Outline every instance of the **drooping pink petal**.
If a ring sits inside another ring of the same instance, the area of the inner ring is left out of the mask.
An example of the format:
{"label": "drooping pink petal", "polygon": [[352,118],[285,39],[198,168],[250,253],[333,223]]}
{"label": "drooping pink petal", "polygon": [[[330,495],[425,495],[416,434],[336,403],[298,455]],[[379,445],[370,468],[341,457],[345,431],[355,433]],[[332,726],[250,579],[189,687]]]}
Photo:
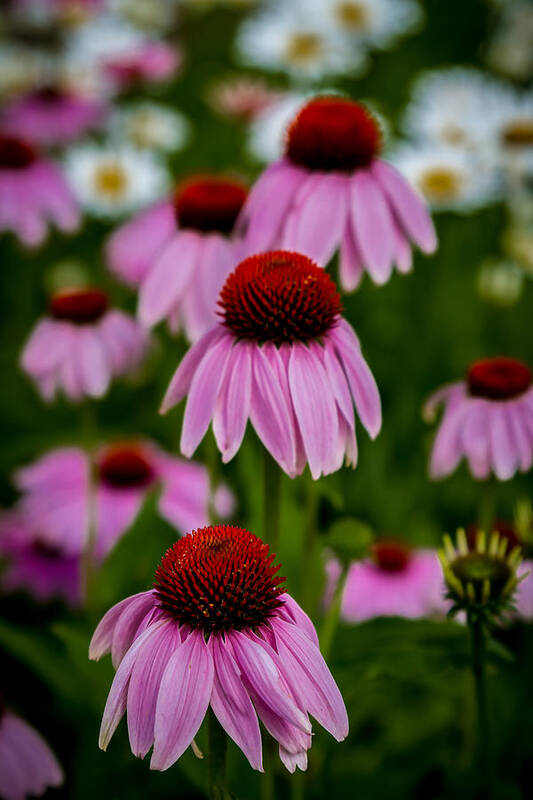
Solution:
{"label": "drooping pink petal", "polygon": [[154,742],[154,729],[157,699],[163,674],[172,655],[181,643],[179,627],[173,619],[167,619],[159,626],[153,623],[147,631],[151,633],[144,638],[142,646],[138,650],[130,678],[127,696],[127,719],[130,745],[134,755],[143,759]]}
{"label": "drooping pink petal", "polygon": [[252,366],[252,390],[250,412],[251,421],[259,437],[267,449],[275,459],[290,476],[294,476],[296,450],[295,445],[295,435],[289,398],[285,397],[276,378],[276,372],[270,362],[273,359],[282,359],[276,348],[269,350],[267,355],[262,347],[255,347],[253,351]]}
{"label": "drooping pink petal", "polygon": [[284,603],[280,611],[284,612],[286,611],[290,617],[318,648],[319,641],[316,630],[311,620],[304,610],[300,606],[289,594],[285,593],[278,598]]}
{"label": "drooping pink petal", "polygon": [[507,420],[516,451],[520,470],[523,472],[528,472],[533,464],[533,448],[526,421],[527,409],[524,409],[522,402],[518,401],[517,403],[506,409]]}
{"label": "drooping pink petal", "polygon": [[181,453],[190,458],[206,432],[213,414],[225,372],[226,365],[235,340],[230,334],[222,337],[207,351],[195,372],[188,395],[183,424],[180,445]]}
{"label": "drooping pink petal", "polygon": [[180,363],[171,380],[161,404],[160,413],[164,414],[185,397],[188,392],[197,369],[204,356],[221,338],[227,334],[224,328],[220,325],[216,325],[210,330],[203,337],[190,348]]}
{"label": "drooping pink petal", "polygon": [[99,747],[105,751],[116,729],[126,710],[128,689],[131,675],[138,653],[145,641],[153,636],[158,627],[163,625],[164,621],[154,623],[149,629],[144,631],[131,645],[117,669],[107,700],[102,719],[99,738]]}
{"label": "drooping pink petal", "polygon": [[297,706],[287,689],[286,684],[273,660],[261,645],[240,631],[231,631],[226,638],[231,644],[243,677],[260,699],[279,717],[305,733],[310,733],[310,724],[304,713]]}
{"label": "drooping pink petal", "polygon": [[469,409],[465,412],[461,427],[461,444],[468,462],[471,473],[477,480],[483,480],[487,478],[490,472],[490,455],[488,425],[488,412],[487,405],[484,400],[472,398],[469,403]]}
{"label": "drooping pink petal", "polygon": [[347,737],[349,724],[346,709],[340,692],[318,648],[296,625],[288,623],[278,617],[272,620],[272,627],[276,635],[277,648],[285,675],[302,706],[327,730],[339,741]]}
{"label": "drooping pink petal", "polygon": [[165,243],[169,241],[176,229],[175,215],[172,205],[168,200],[153,206],[140,214],[114,232],[109,239],[106,246],[106,257],[111,270],[124,281],[133,285],[138,285],[148,272]]}
{"label": "drooping pink petal", "polygon": [[139,294],[138,316],[142,323],[148,326],[153,326],[169,315],[171,311],[182,298],[191,280],[198,258],[201,240],[199,235],[192,231],[180,231],[163,248],[149,272],[141,283]]}
{"label": "drooping pink petal", "polygon": [[279,753],[280,759],[288,771],[292,774],[294,773],[297,767],[302,771],[306,771],[308,762],[307,751],[303,750],[296,753],[291,753],[285,749],[281,744],[279,747]]}
{"label": "drooping pink petal", "polygon": [[240,677],[240,671],[234,658],[220,635],[212,635],[207,646],[211,651],[214,663],[214,673],[213,688],[211,698],[211,706],[218,720],[226,732],[243,752],[248,759],[253,769],[263,771],[261,736],[256,712]]}
{"label": "drooping pink petal", "polygon": [[153,598],[153,593],[150,591],[139,593],[124,599],[110,608],[101,620],[95,630],[89,646],[89,658],[93,660],[99,660],[102,656],[110,651],[114,632],[117,623],[120,617],[127,607],[139,597],[149,595]]}
{"label": "drooping pink petal", "polygon": [[518,464],[517,454],[514,446],[505,411],[503,405],[499,403],[494,403],[490,410],[488,419],[489,427],[490,451],[492,464],[495,475],[500,480],[508,480],[513,476],[516,471]]}
{"label": "drooping pink petal", "polygon": [[354,235],[352,231],[351,221],[349,218],[345,225],[341,241],[339,261],[340,277],[340,281],[343,289],[347,292],[354,291],[358,286],[364,273],[361,255],[358,250]]}
{"label": "drooping pink petal", "polygon": [[213,657],[207,648],[202,631],[193,631],[170,658],[162,678],[156,707],[154,747],[150,765],[152,769],[165,770],[173,764],[190,745],[200,726],[208,708],[212,691],[214,670]]}
{"label": "drooping pink petal", "polygon": [[117,620],[114,628],[111,646],[112,663],[116,669],[121,662],[129,648],[135,640],[137,632],[142,621],[146,614],[155,606],[155,598],[152,591],[147,591],[134,596],[131,601],[124,609]]}
{"label": "drooping pink petal", "polygon": [[222,456],[223,463],[227,463],[235,455],[241,444],[250,412],[252,385],[252,352],[253,344],[245,341],[234,344],[229,357],[225,375],[213,416],[213,429],[217,444]]}
{"label": "drooping pink petal", "polygon": [[327,334],[335,346],[337,356],[347,378],[355,405],[361,421],[371,437],[375,439],[381,428],[381,402],[379,392],[374,378],[368,366],[359,349],[354,348],[353,340],[345,326],[339,325]]}
{"label": "drooping pink petal", "polygon": [[372,167],[372,172],[385,192],[394,210],[395,215],[411,239],[415,241],[422,251],[429,254],[435,251],[437,244],[436,236],[431,217],[424,201],[397,170],[391,164],[376,159]]}
{"label": "drooping pink petal", "polygon": [[291,395],[311,473],[315,481],[322,473],[327,474],[339,468],[335,458],[333,447],[338,435],[338,422],[334,399],[326,373],[318,355],[303,344],[295,343],[292,348],[288,372]]}
{"label": "drooping pink petal", "polygon": [[432,478],[437,479],[444,477],[452,472],[461,460],[462,454],[460,438],[462,423],[469,406],[465,401],[455,406],[447,408],[434,442],[430,460],[430,474]]}
{"label": "drooping pink petal", "polygon": [[98,398],[104,395],[108,388],[111,378],[111,371],[101,338],[97,330],[90,325],[80,327],[78,334],[78,340],[76,345],[77,355],[78,374],[86,394],[92,397]]}
{"label": "drooping pink petal", "polygon": [[351,219],[356,242],[364,263],[373,280],[380,285],[386,282],[390,276],[394,254],[394,237],[393,220],[386,201],[380,187],[370,172],[362,170],[356,172],[351,180],[350,205]]}

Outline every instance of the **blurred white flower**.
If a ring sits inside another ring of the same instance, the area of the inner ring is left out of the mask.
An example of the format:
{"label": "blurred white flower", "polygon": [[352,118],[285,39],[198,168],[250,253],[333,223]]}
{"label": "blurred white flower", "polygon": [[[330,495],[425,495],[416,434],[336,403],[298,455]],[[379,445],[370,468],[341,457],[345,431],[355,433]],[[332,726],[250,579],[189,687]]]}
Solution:
{"label": "blurred white flower", "polygon": [[404,131],[414,139],[428,140],[439,146],[478,150],[480,146],[487,146],[490,133],[485,123],[488,102],[495,103],[494,90],[495,84],[482,72],[474,69],[458,67],[426,72],[419,78],[414,87],[411,100],[406,109],[403,122]]}
{"label": "blurred white flower", "polygon": [[250,155],[257,160],[264,163],[269,163],[282,157],[284,149],[285,135],[287,127],[307,98],[305,93],[287,93],[281,97],[274,103],[258,114],[252,121],[248,129],[247,148]]}
{"label": "blurred white flower", "polygon": [[295,80],[306,81],[318,80],[326,76],[346,74],[353,75],[361,71],[366,59],[365,50],[348,37],[337,32],[325,25],[322,15],[314,12],[313,5],[293,0],[289,3],[274,2],[265,9],[249,17],[242,25],[238,32],[236,46],[241,60],[247,64],[268,70],[286,72]]}
{"label": "blurred white flower", "polygon": [[486,205],[498,199],[499,185],[495,172],[483,166],[470,153],[449,147],[413,145],[406,144],[391,153],[389,159],[420,192],[434,210],[450,210],[468,212]]}
{"label": "blurred white flower", "polygon": [[526,174],[533,175],[533,92],[518,93],[514,88],[500,87],[495,91],[493,101],[489,103],[485,115],[485,124],[490,138],[491,154],[500,166],[519,177]]}
{"label": "blurred white flower", "polygon": [[113,135],[120,141],[126,141],[137,148],[160,149],[166,151],[173,151],[181,149],[186,145],[190,135],[190,126],[186,117],[181,113],[173,109],[151,102],[145,101],[126,106],[117,108],[112,118],[110,128]]}
{"label": "blurred white flower", "polygon": [[524,281],[524,275],[516,263],[509,261],[498,261],[496,262],[485,262],[479,270],[477,278],[477,287],[480,297],[487,302],[504,307],[512,306],[518,301],[522,293]]}
{"label": "blurred white flower", "polygon": [[67,177],[81,205],[96,216],[115,217],[130,213],[147,205],[160,197],[168,188],[168,174],[161,161],[152,151],[136,149],[130,146],[121,146],[85,144],[71,148],[65,158],[65,166]]}
{"label": "blurred white flower", "polygon": [[420,24],[423,17],[421,8],[416,0],[309,0],[309,6],[315,14],[320,16],[324,24],[343,34],[356,38],[371,46],[382,48],[389,47],[401,36],[414,31]]}
{"label": "blurred white flower", "polygon": [[487,53],[487,61],[490,67],[514,79],[529,79],[533,72],[533,6],[530,0],[516,0],[512,2],[506,2],[502,7],[500,19]]}
{"label": "blurred white flower", "polygon": [[184,0],[139,0],[108,0],[111,12],[123,17],[126,21],[139,28],[147,30],[163,31],[173,26],[176,22],[179,7]]}

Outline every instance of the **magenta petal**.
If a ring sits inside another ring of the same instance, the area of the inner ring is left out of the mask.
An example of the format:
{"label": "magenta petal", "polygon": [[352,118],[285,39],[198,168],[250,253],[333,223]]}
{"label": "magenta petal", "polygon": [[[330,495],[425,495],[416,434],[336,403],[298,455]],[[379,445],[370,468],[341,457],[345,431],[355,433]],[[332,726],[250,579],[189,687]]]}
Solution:
{"label": "magenta petal", "polygon": [[153,326],[168,316],[182,298],[191,280],[199,255],[201,240],[197,233],[190,231],[178,232],[162,250],[154,264],[141,284],[139,293],[138,316],[143,325]]}
{"label": "magenta petal", "polygon": [[126,709],[128,688],[131,674],[139,651],[146,639],[152,636],[156,627],[159,627],[165,623],[163,621],[156,623],[138,637],[129,649],[119,666],[114,678],[105,707],[100,728],[99,747],[105,751]]}
{"label": "magenta petal", "polygon": [[292,346],[288,372],[291,395],[311,473],[314,479],[318,479],[322,473],[327,474],[341,466],[336,463],[334,448],[338,435],[338,421],[335,403],[327,375],[318,355],[303,344],[297,343]]}
{"label": "magenta petal", "polygon": [[227,463],[237,452],[243,439],[250,411],[252,382],[252,353],[253,343],[243,341],[235,344],[230,353],[224,380],[218,398],[213,419],[213,429],[219,450],[222,454],[223,463]]}
{"label": "magenta petal", "polygon": [[223,380],[227,362],[234,342],[233,336],[227,335],[217,341],[206,353],[196,371],[190,387],[183,423],[180,445],[181,453],[190,458],[206,432],[213,414]]}
{"label": "magenta petal", "polygon": [[147,591],[134,596],[122,612],[115,625],[111,647],[112,663],[116,669],[126,653],[134,641],[139,627],[143,619],[146,615],[155,605],[155,594],[151,591]]}
{"label": "magenta petal", "polygon": [[302,706],[327,730],[340,742],[347,736],[349,726],[347,712],[340,692],[318,648],[296,625],[288,623],[278,617],[272,621],[272,627],[276,635],[276,641],[280,660],[287,668],[285,673]]}
{"label": "magenta petal", "polygon": [[93,660],[98,660],[105,654],[110,651],[115,627],[122,613],[138,598],[149,594],[153,599],[153,594],[150,590],[149,592],[142,592],[124,599],[110,608],[101,620],[94,632],[89,647],[89,658]]}
{"label": "magenta petal", "polygon": [[396,216],[409,236],[413,239],[423,252],[428,253],[434,252],[437,246],[437,239],[431,218],[424,201],[415,191],[396,168],[384,161],[377,161],[373,164],[372,172],[387,195]]}
{"label": "magenta petal", "polygon": [[[265,348],[255,347],[253,351],[253,375],[251,405],[250,415],[252,423],[259,437],[267,449],[284,470],[290,475],[294,476],[296,451],[294,426],[292,420],[292,410],[289,398],[284,395],[277,377],[277,369],[284,369],[279,352],[276,348],[270,349],[266,355]],[[274,370],[269,359],[275,359],[279,362]]]}
{"label": "magenta petal", "polygon": [[157,770],[165,770],[173,764],[190,745],[204,718],[208,708],[212,692],[214,669],[212,654],[208,651],[202,632],[193,631],[171,657],[162,678],[157,702],[155,718],[155,741],[150,767]]}
{"label": "magenta petal", "polygon": [[190,348],[180,363],[171,380],[164,397],[161,405],[160,412],[164,414],[180,401],[188,392],[197,369],[204,356],[226,333],[224,329],[221,325],[216,325],[204,335],[203,337]]}
{"label": "magenta petal", "polygon": [[343,289],[348,292],[354,291],[358,287],[364,272],[361,256],[358,250],[352,228],[351,220],[348,219],[345,225],[341,242],[339,261],[340,281]]}
{"label": "magenta petal", "polygon": [[127,697],[127,720],[130,744],[133,754],[143,759],[154,742],[154,728],[157,700],[162,677],[170,658],[181,642],[178,623],[172,619],[167,619],[159,626],[153,624],[147,629],[152,635],[147,635],[137,652],[137,656],[131,674]]}
{"label": "magenta petal", "polygon": [[379,284],[385,283],[390,275],[394,253],[394,222],[381,189],[374,177],[367,171],[362,170],[356,172],[351,182],[351,206],[350,210],[355,238],[365,266],[375,282]]}
{"label": "magenta petal", "polygon": [[225,644],[221,636],[211,635],[208,645],[214,659],[214,676],[211,706],[218,720],[224,729],[247,757],[253,769],[263,771],[261,736],[257,716],[249,696],[242,683],[238,666],[229,649]]}
{"label": "magenta petal", "polygon": [[305,733],[310,733],[310,725],[306,716],[296,705],[276,665],[264,647],[241,632],[233,631],[226,637],[231,643],[243,677],[260,699],[279,717]]}
{"label": "magenta petal", "polygon": [[339,325],[328,334],[335,346],[338,358],[345,372],[359,417],[371,437],[375,439],[381,428],[381,402],[379,392],[374,378],[368,366],[359,349],[354,346],[354,342],[348,330],[344,327]]}
{"label": "magenta petal", "polygon": [[106,256],[111,270],[117,275],[128,283],[136,285],[145,277],[164,244],[171,238],[176,229],[175,216],[172,205],[169,201],[164,201],[144,211],[114,232],[109,239],[106,246]]}

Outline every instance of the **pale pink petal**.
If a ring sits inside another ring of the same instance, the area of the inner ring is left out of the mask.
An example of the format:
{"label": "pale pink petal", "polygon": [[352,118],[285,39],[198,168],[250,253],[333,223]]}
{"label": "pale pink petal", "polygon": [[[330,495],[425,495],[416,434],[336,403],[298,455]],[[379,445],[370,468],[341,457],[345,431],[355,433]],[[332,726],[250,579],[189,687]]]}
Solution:
{"label": "pale pink petal", "polygon": [[216,325],[210,330],[203,337],[190,348],[182,360],[174,374],[168,387],[161,405],[160,413],[164,414],[180,401],[188,392],[197,369],[200,363],[208,351],[223,337],[228,335],[222,325]]}
{"label": "pale pink petal", "polygon": [[89,325],[80,326],[76,348],[78,374],[86,395],[97,398],[102,397],[108,389],[111,378],[111,369],[104,348],[102,340],[95,328]]}
{"label": "pale pink petal", "polygon": [[250,411],[252,382],[252,355],[253,343],[243,341],[235,344],[231,350],[224,379],[215,408],[213,419],[213,429],[219,450],[222,454],[222,463],[227,463],[237,452],[243,439]]}
{"label": "pale pink petal", "polygon": [[190,745],[200,726],[208,708],[212,692],[214,669],[212,654],[208,651],[202,632],[193,631],[188,637],[175,651],[171,657],[162,678],[157,702],[155,718],[155,736],[154,747],[150,765],[152,769],[165,770],[173,764]]}
{"label": "pale pink petal", "polygon": [[339,261],[340,277],[340,281],[343,289],[348,292],[355,290],[358,286],[364,273],[361,255],[358,250],[354,235],[352,232],[351,222],[349,219],[345,225],[341,241]]}
{"label": "pale pink petal", "polygon": [[393,208],[395,215],[411,239],[415,241],[422,251],[428,254],[434,252],[437,246],[437,241],[434,227],[428,210],[424,201],[400,173],[397,169],[387,162],[376,160],[372,167],[372,172],[385,192]]}
{"label": "pale pink petal", "polygon": [[368,171],[361,170],[356,172],[351,181],[350,213],[356,242],[366,269],[377,284],[384,284],[390,276],[394,254],[394,235],[393,220],[380,186]]}
{"label": "pale pink petal", "polygon": [[150,595],[153,599],[153,591],[142,592],[124,599],[110,608],[101,620],[94,632],[89,647],[89,658],[93,660],[98,660],[105,654],[110,652],[114,631],[119,618],[126,609],[135,599],[144,595]]}
{"label": "pale pink petal", "polygon": [[489,413],[488,421],[489,425],[490,449],[491,459],[494,472],[496,476],[499,480],[509,480],[515,474],[518,464],[518,460],[516,451],[508,424],[504,405],[500,403],[493,403]]}
{"label": "pale pink petal", "polygon": [[147,614],[155,605],[155,597],[153,591],[146,591],[133,596],[130,603],[125,607],[116,622],[113,632],[111,647],[112,663],[116,670],[128,650],[136,638],[137,633],[142,621]]}
{"label": "pale pink petal", "polygon": [[225,644],[221,636],[212,635],[208,644],[214,663],[214,678],[211,699],[211,706],[218,720],[226,732],[243,752],[248,759],[253,769],[263,771],[261,737],[257,716],[255,710],[248,694],[242,683],[238,666],[229,649]]}

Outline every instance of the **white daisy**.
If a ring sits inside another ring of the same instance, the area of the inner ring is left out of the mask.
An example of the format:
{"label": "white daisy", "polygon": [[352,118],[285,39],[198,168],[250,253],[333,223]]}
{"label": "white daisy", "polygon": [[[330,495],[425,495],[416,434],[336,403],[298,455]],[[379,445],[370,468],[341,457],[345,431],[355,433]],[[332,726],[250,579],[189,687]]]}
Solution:
{"label": "white daisy", "polygon": [[533,162],[533,92],[520,93],[511,88],[499,88],[492,100],[485,115],[485,124],[490,140],[491,149],[498,164],[505,170],[518,174],[531,174]]}
{"label": "white daisy", "polygon": [[287,127],[307,98],[307,94],[299,93],[287,93],[254,117],[248,129],[247,150],[252,157],[261,162],[268,163],[275,161],[283,155],[285,134]]}
{"label": "white daisy", "polygon": [[114,217],[133,212],[147,205],[161,196],[166,191],[168,184],[168,173],[157,156],[152,151],[135,149],[129,146],[101,146],[94,144],[84,144],[73,148],[67,154],[65,160],[66,173],[72,188],[82,206],[95,215],[106,217]]}
{"label": "white daisy", "polygon": [[67,51],[71,58],[81,64],[98,65],[104,60],[128,54],[138,49],[145,40],[145,35],[133,26],[129,24],[121,17],[109,14],[101,14],[80,27],[69,37]]}
{"label": "white daisy", "polygon": [[179,112],[164,106],[150,102],[139,102],[132,105],[123,107],[117,109],[111,121],[111,131],[118,140],[127,140],[132,146],[137,148],[160,149],[166,151],[175,151],[184,148],[190,137],[190,125],[185,116]]}
{"label": "white daisy", "polygon": [[267,9],[248,18],[239,29],[236,44],[239,57],[247,64],[268,70],[286,72],[294,79],[302,81],[318,80],[328,75],[355,74],[364,66],[365,53],[362,47],[355,45],[353,41],[325,26],[319,15],[310,13],[306,5],[292,0],[292,3],[274,2]]}
{"label": "white daisy", "polygon": [[401,36],[414,31],[420,24],[423,17],[421,8],[416,0],[310,0],[309,7],[313,13],[319,15],[325,24],[341,33],[355,38],[375,47],[385,48],[390,46]]}
{"label": "white daisy", "polygon": [[449,147],[410,145],[403,145],[389,155],[389,159],[421,193],[434,210],[450,210],[468,212],[488,204],[497,199],[499,188],[497,177],[494,171],[484,167],[480,169],[480,164],[470,153]]}

